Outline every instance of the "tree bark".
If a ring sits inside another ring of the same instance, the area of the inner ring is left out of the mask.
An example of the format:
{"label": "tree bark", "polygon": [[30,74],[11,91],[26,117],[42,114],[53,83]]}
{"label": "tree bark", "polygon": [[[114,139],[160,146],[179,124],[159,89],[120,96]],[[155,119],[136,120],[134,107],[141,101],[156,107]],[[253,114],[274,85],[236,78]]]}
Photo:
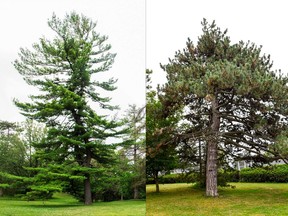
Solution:
{"label": "tree bark", "polygon": [[[85,198],[84,203],[86,205],[91,205],[92,203],[92,193],[91,189],[90,174],[88,174],[87,173],[86,178],[84,182],[84,200]],[[91,149],[87,148],[86,151],[87,157],[86,155],[86,160],[84,166],[89,167],[90,167],[91,159],[92,158],[91,155]]]}
{"label": "tree bark", "polygon": [[214,197],[218,196],[217,181],[217,152],[218,138],[217,138],[220,126],[220,117],[218,109],[218,103],[216,95],[215,97],[211,102],[212,109],[211,128],[211,134],[208,139],[207,144],[207,151],[206,172],[206,196],[209,196]]}
{"label": "tree bark", "polygon": [[84,188],[85,186],[84,193],[84,200],[85,198],[84,203],[86,205],[91,205],[92,203],[92,196],[91,189],[90,176],[88,176],[90,175],[86,176],[85,183]]}
{"label": "tree bark", "polygon": [[202,155],[201,146],[201,142],[199,138],[199,147],[198,145],[199,153],[199,181],[201,182],[203,178],[203,174],[202,159]]}
{"label": "tree bark", "polygon": [[[138,167],[137,166],[137,146],[138,145],[134,144],[133,149],[133,154],[134,166]],[[136,184],[134,187],[134,199],[139,199],[139,192],[138,187]],[[136,138],[134,138],[135,140],[136,143]]]}
{"label": "tree bark", "polygon": [[156,187],[156,193],[159,193],[160,192],[159,187],[159,183],[158,172],[157,170],[154,174],[154,179]]}
{"label": "tree bark", "polygon": [[134,199],[139,199],[139,193],[138,186],[135,186],[134,189]]}
{"label": "tree bark", "polygon": [[3,190],[4,189],[0,188],[0,197],[4,196],[3,195]]}

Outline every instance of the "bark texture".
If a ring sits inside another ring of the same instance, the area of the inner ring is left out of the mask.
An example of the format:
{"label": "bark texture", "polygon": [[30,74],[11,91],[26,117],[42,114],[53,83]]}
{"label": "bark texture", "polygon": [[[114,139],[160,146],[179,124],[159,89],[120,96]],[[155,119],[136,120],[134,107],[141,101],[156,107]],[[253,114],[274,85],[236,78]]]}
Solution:
{"label": "bark texture", "polygon": [[206,196],[210,196],[214,197],[218,196],[217,181],[217,146],[218,140],[217,138],[220,126],[220,117],[218,109],[218,102],[216,96],[211,102],[212,109],[211,126],[211,135],[208,139],[207,146],[207,152],[206,173]]}

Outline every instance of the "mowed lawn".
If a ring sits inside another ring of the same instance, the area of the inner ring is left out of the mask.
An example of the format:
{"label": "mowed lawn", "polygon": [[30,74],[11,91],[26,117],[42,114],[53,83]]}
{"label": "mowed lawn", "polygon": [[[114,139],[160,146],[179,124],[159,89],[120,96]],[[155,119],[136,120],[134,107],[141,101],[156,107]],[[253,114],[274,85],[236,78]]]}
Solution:
{"label": "mowed lawn", "polygon": [[204,190],[193,189],[190,184],[165,184],[160,185],[160,194],[155,193],[155,185],[147,185],[146,211],[146,216],[184,216],[195,215],[200,216],[209,215],[213,216],[217,215],[230,216],[238,216],[242,215],[257,216],[266,216],[270,215],[277,216],[288,216],[288,184],[282,183],[230,183],[237,187],[234,189],[230,188],[219,188],[219,192],[220,196],[216,198],[208,198],[204,196]]}
{"label": "mowed lawn", "polygon": [[145,201],[134,200],[124,201],[102,202],[97,202],[90,206],[85,206],[77,201],[70,196],[65,194],[56,194],[54,198],[44,203],[44,205],[42,201],[30,201],[30,202],[14,199],[0,198],[0,216],[80,216],[78,215],[85,216],[145,216],[146,207],[145,206]]}

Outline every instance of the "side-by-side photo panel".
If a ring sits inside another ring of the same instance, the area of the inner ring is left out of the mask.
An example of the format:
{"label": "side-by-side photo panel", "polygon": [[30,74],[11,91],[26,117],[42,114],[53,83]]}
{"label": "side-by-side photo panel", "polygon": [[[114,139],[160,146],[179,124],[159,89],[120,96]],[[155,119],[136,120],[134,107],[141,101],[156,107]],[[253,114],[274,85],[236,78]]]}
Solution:
{"label": "side-by-side photo panel", "polygon": [[23,1],[12,0],[0,2],[0,18],[3,31],[0,42],[1,49],[0,78],[1,99],[0,120],[0,215],[27,216],[61,215],[106,216],[112,215],[123,216],[146,216],[146,179],[145,156],[146,152],[145,73],[145,0],[98,0],[94,1],[86,0],[39,1],[35,0]]}
{"label": "side-by-side photo panel", "polygon": [[226,0],[214,1],[210,0],[200,1],[158,1],[146,0],[146,12],[146,127],[146,216],[231,215],[286,215],[288,211],[287,203],[288,199],[288,120],[288,73],[288,66],[286,54],[287,46],[285,42],[288,34],[285,29],[287,17],[284,3],[279,1],[273,4],[269,1],[237,1],[232,3]]}

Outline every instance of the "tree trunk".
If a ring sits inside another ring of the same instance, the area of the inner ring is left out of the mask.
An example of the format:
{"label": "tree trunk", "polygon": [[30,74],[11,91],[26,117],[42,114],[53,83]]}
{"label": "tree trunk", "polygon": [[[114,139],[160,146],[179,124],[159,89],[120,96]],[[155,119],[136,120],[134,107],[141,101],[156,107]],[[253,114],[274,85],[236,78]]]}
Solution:
{"label": "tree trunk", "polygon": [[158,172],[157,170],[154,174],[154,179],[156,187],[156,193],[159,193],[160,192],[159,187],[159,183]]}
{"label": "tree trunk", "polygon": [[202,159],[202,155],[201,146],[201,142],[199,138],[199,147],[198,145],[199,153],[199,181],[201,182],[203,178],[203,174]]}
{"label": "tree trunk", "polygon": [[139,193],[138,186],[135,186],[134,189],[134,199],[139,199]]}
{"label": "tree trunk", "polygon": [[3,190],[4,189],[0,188],[0,197],[4,196],[3,195]]}
{"label": "tree trunk", "polygon": [[217,138],[220,126],[220,117],[218,109],[218,107],[217,94],[214,99],[211,101],[212,105],[212,111],[211,134],[207,142],[207,151],[206,172],[206,196],[210,196],[214,197],[218,196],[217,181],[217,152],[218,138]]}
{"label": "tree trunk", "polygon": [[84,199],[85,197],[84,204],[87,205],[91,205],[92,203],[92,194],[91,189],[90,176],[88,175],[85,180],[85,184],[84,187],[85,185],[84,194]]}
{"label": "tree trunk", "polygon": [[[88,174],[87,173],[86,178],[84,182],[84,199],[85,197],[84,204],[87,205],[91,205],[92,203],[92,193],[91,189],[90,174]],[[87,157],[86,155],[86,160],[84,166],[86,167],[90,167],[91,159],[91,150],[92,149],[88,148],[86,150]]]}
{"label": "tree trunk", "polygon": [[[137,145],[135,144],[133,147],[133,156],[134,166],[138,167],[137,166]],[[139,192],[138,187],[136,184],[134,187],[134,199],[139,199]],[[135,137],[135,141],[136,143],[136,138]]]}

